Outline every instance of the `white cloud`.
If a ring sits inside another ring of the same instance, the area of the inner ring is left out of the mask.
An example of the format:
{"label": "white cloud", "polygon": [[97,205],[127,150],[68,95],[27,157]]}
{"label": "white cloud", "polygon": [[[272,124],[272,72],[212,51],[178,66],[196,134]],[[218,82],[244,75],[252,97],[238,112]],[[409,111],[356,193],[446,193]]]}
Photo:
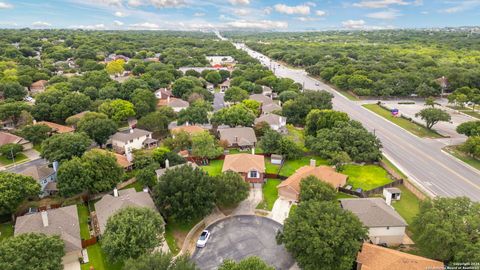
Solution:
{"label": "white cloud", "polygon": [[288,27],[288,22],[264,20],[256,21],[238,20],[236,21],[228,22],[227,25],[233,28],[250,29],[260,29],[264,30],[271,29],[283,29]]}
{"label": "white cloud", "polygon": [[113,14],[117,17],[125,17],[128,16],[124,13],[120,11],[117,11]]}
{"label": "white cloud", "polygon": [[10,4],[5,2],[0,2],[0,9],[8,9],[13,8],[13,5]]}
{"label": "white cloud", "polygon": [[137,7],[144,4],[143,3],[141,0],[129,0],[128,3],[128,5],[133,7]]}
{"label": "white cloud", "polygon": [[103,24],[97,24],[93,25],[74,25],[70,27],[73,28],[80,29],[91,30],[101,30],[106,29],[105,25]]}
{"label": "white cloud", "polygon": [[322,10],[318,10],[314,13],[318,16],[325,16],[326,14],[326,12]]}
{"label": "white cloud", "polygon": [[364,20],[346,20],[348,21],[343,21],[342,24],[345,28],[352,29],[360,29],[365,27],[365,23],[366,24]]}
{"label": "white cloud", "polygon": [[206,14],[202,12],[201,12],[194,13],[194,16],[197,17],[202,17],[206,15]]}
{"label": "white cloud", "polygon": [[125,24],[123,22],[116,20],[114,20],[114,25],[118,26],[122,26]]}
{"label": "white cloud", "polygon": [[159,30],[160,28],[160,26],[154,23],[144,22],[145,23],[130,24],[130,27],[138,29],[155,30]]}
{"label": "white cloud", "polygon": [[103,4],[109,5],[120,6],[122,5],[122,0],[97,0],[96,2]]}
{"label": "white cloud", "polygon": [[178,7],[183,6],[187,3],[186,2],[185,0],[150,0],[150,3],[154,6],[158,8],[163,8]]}
{"label": "white cloud", "polygon": [[317,21],[319,20],[318,18],[306,17],[297,17],[296,19],[300,21],[305,22]]}
{"label": "white cloud", "polygon": [[290,15],[295,14],[304,15],[308,15],[310,12],[310,6],[308,5],[286,6],[288,5],[282,4],[276,4],[274,7],[277,12]]}
{"label": "white cloud", "polygon": [[235,15],[240,16],[246,16],[250,14],[251,12],[250,10],[246,9],[234,9],[233,12]]}
{"label": "white cloud", "polygon": [[233,5],[248,5],[250,4],[250,0],[229,0],[229,2]]}
{"label": "white cloud", "polygon": [[410,1],[400,0],[360,0],[362,1],[353,4],[353,6],[357,7],[366,8],[384,8],[388,7],[392,5],[406,6],[407,5],[419,5],[423,4],[421,0]]}
{"label": "white cloud", "polygon": [[32,25],[32,26],[37,27],[46,27],[51,26],[51,24],[47,22],[41,21],[35,21],[37,22],[33,22]]}
{"label": "white cloud", "polygon": [[267,15],[271,14],[272,10],[272,8],[271,7],[267,7],[265,8],[264,8],[263,12],[266,16]]}
{"label": "white cloud", "polygon": [[392,20],[402,15],[397,11],[395,10],[386,10],[388,11],[384,11],[372,13],[367,14],[366,17],[375,19]]}
{"label": "white cloud", "polygon": [[454,3],[458,3],[454,6],[441,10],[442,13],[456,13],[466,11],[478,7],[476,6],[480,6],[480,0],[466,0],[464,1],[458,1]]}

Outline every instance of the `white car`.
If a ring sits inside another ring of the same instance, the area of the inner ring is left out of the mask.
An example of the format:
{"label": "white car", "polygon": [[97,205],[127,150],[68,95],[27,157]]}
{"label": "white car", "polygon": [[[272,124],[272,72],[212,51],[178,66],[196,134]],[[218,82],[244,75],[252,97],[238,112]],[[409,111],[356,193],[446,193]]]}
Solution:
{"label": "white car", "polygon": [[197,241],[196,245],[198,248],[202,248],[205,247],[210,236],[210,232],[207,230],[203,230],[198,240]]}
{"label": "white car", "polygon": [[315,83],[316,86],[320,86],[320,83],[318,82]]}

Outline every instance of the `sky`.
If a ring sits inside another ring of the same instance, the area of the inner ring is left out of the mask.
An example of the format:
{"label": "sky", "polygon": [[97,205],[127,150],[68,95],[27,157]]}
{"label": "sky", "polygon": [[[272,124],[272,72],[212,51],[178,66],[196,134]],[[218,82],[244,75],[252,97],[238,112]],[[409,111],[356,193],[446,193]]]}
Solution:
{"label": "sky", "polygon": [[274,31],[300,31],[346,29],[370,29],[415,28],[473,26],[480,26],[480,0],[340,0],[332,1],[326,0],[308,1],[286,0],[61,0],[0,0],[0,28],[76,28],[98,30],[112,29],[117,30],[249,30]]}

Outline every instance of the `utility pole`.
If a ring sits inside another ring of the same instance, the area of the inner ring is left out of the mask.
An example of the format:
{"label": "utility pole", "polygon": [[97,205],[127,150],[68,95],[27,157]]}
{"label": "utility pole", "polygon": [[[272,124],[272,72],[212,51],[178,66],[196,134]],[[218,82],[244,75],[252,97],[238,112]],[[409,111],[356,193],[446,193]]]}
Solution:
{"label": "utility pole", "polygon": [[15,156],[13,154],[13,145],[10,150],[11,150],[10,153],[11,151],[11,156],[13,160],[13,167],[15,167],[16,166],[15,161]]}

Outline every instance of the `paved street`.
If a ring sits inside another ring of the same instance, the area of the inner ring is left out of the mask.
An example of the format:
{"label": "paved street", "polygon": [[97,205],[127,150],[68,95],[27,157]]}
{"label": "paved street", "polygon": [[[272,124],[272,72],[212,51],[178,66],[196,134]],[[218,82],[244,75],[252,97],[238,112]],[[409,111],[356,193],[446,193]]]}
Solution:
{"label": "paved street", "polygon": [[7,169],[6,171],[12,172],[14,173],[18,173],[26,169],[27,167],[32,166],[39,166],[48,164],[48,162],[44,159],[43,159],[39,158],[41,159],[32,160],[15,166]]}
{"label": "paved street", "polygon": [[444,153],[441,148],[445,146],[445,140],[422,139],[415,136],[361,106],[355,102],[349,100],[327,85],[313,78],[309,77],[305,71],[300,69],[292,69],[281,65],[256,52],[237,44],[237,48],[244,49],[252,56],[260,60],[266,66],[275,70],[275,74],[280,77],[287,77],[305,85],[305,89],[324,90],[331,92],[334,96],[334,109],[348,113],[352,119],[360,121],[369,130],[375,132],[382,142],[384,154],[410,177],[414,181],[423,187],[425,191],[433,195],[453,197],[460,196],[466,196],[476,201],[480,201],[480,172]]}
{"label": "paved street", "polygon": [[215,93],[214,96],[213,107],[214,111],[217,111],[225,107],[224,94],[225,93]]}

